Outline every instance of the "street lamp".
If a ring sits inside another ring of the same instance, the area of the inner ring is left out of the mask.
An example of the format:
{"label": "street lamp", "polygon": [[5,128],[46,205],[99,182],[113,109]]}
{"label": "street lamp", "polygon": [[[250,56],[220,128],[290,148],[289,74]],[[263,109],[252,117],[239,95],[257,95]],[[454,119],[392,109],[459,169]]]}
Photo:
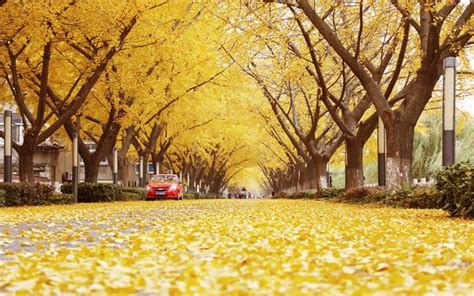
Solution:
{"label": "street lamp", "polygon": [[381,118],[379,116],[378,120],[377,139],[378,161],[378,185],[381,186],[385,186],[386,184],[386,134],[383,122]]}
{"label": "street lamp", "polygon": [[113,151],[113,182],[114,184],[118,184],[118,151],[114,146]]}
{"label": "street lamp", "polygon": [[12,183],[12,112],[9,110],[5,110],[4,115],[4,183]]}
{"label": "street lamp", "polygon": [[78,158],[78,134],[74,131],[73,137],[72,162],[72,191],[74,199],[74,202],[77,203],[78,201],[78,183],[79,179]]}
{"label": "street lamp", "polygon": [[139,186],[142,187],[144,186],[143,178],[144,162],[143,156],[140,156],[139,161]]}
{"label": "street lamp", "polygon": [[455,101],[456,79],[456,57],[449,57],[444,59],[443,64],[444,71],[443,84],[443,132],[442,166],[448,166],[454,164],[455,160]]}

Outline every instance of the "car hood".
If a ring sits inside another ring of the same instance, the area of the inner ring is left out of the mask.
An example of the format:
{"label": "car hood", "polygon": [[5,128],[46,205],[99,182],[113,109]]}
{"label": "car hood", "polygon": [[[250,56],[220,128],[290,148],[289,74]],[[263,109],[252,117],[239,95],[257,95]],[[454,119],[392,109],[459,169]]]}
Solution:
{"label": "car hood", "polygon": [[153,188],[167,188],[176,183],[149,183],[148,185]]}

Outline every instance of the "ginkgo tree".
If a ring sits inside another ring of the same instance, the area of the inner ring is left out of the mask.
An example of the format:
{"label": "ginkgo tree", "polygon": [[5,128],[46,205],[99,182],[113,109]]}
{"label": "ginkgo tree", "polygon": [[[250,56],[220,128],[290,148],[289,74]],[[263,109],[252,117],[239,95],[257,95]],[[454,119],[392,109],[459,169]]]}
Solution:
{"label": "ginkgo tree", "polygon": [[10,1],[0,8],[2,22],[1,47],[0,55],[2,76],[7,82],[14,102],[23,119],[24,129],[23,143],[14,143],[13,147],[19,154],[20,177],[21,181],[34,181],[33,168],[33,150],[52,135],[82,107],[109,64],[118,52],[122,51],[127,43],[129,35],[137,24],[141,16],[147,11],[160,8],[163,3],[137,6],[119,5],[110,3],[57,1],[53,4],[40,2],[22,3]]}
{"label": "ginkgo tree", "polygon": [[[406,48],[402,44],[392,49],[400,52],[399,57],[395,63],[400,64],[406,59],[410,61],[409,67],[412,74],[407,81],[397,81],[393,84],[386,85],[378,83],[371,74],[374,68],[371,60],[357,54],[357,48],[349,37],[343,40],[343,36],[338,36],[327,22],[322,17],[324,11],[305,0],[293,2],[312,24],[328,45],[348,66],[361,83],[381,118],[387,131],[387,186],[391,189],[409,186],[412,178],[411,170],[414,130],[417,121],[431,97],[434,88],[443,72],[443,61],[446,57],[459,55],[472,38],[474,5],[472,1],[465,6],[458,1],[406,1],[402,3],[396,0],[390,1],[390,6],[397,14],[399,19],[405,20],[413,33],[410,37],[410,41],[416,45],[416,50],[404,52]],[[370,10],[363,15],[377,15],[377,11],[385,10],[385,5],[368,4]],[[352,5],[346,5],[342,2],[334,8],[339,13],[344,10],[353,9]],[[403,97],[403,101],[392,108],[388,101],[396,97]],[[364,20],[361,16],[358,28],[363,28]],[[393,93],[390,87],[396,87]],[[292,6],[292,2],[286,4]],[[388,76],[384,74],[383,79]]]}

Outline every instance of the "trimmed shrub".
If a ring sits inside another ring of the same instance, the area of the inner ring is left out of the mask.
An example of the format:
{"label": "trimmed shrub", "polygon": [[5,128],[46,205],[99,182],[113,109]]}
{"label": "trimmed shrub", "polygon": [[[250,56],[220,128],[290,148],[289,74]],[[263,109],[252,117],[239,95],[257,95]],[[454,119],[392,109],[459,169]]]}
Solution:
{"label": "trimmed shrub", "polygon": [[345,189],[341,188],[325,188],[320,190],[316,193],[316,197],[318,198],[325,199],[334,199],[340,197],[345,191]]}
{"label": "trimmed shrub", "polygon": [[122,193],[121,187],[115,184],[93,183],[79,183],[78,186],[78,202],[109,202],[113,201],[120,200]]}
{"label": "trimmed shrub", "polygon": [[145,188],[137,187],[122,187],[122,192],[132,193],[142,195],[144,196],[146,194],[146,190]]}
{"label": "trimmed shrub", "polygon": [[143,194],[130,192],[122,192],[122,196],[117,200],[122,201],[135,201],[144,200],[145,198],[145,196]]}
{"label": "trimmed shrub", "polygon": [[292,199],[334,199],[338,197],[342,194],[343,194],[345,190],[341,188],[323,188],[318,191],[312,190],[298,192],[290,194],[287,194],[283,192],[280,194],[273,197],[275,199],[281,198]]}
{"label": "trimmed shrub", "polygon": [[4,189],[0,189],[0,207],[4,207],[5,206],[5,202],[6,192]]}
{"label": "trimmed shrub", "polygon": [[405,191],[399,191],[392,194],[387,197],[385,201],[386,204],[394,207],[409,208],[426,209],[430,209],[439,208],[439,194],[437,190],[433,187],[423,187],[414,187],[413,189]]}
{"label": "trimmed shrub", "polygon": [[146,193],[146,189],[138,187],[125,187],[123,188],[122,189],[122,195],[116,200],[125,201],[131,201],[144,200],[145,198]]}
{"label": "trimmed shrub", "polygon": [[65,183],[61,185],[60,189],[61,193],[66,194],[72,194],[72,184],[70,183]]}
{"label": "trimmed shrub", "polygon": [[439,203],[442,208],[450,213],[450,215],[455,217],[474,218],[474,165],[468,162],[464,162],[442,169],[437,175],[437,181],[436,188],[440,193]]}
{"label": "trimmed shrub", "polygon": [[344,194],[339,197],[342,202],[359,203],[382,202],[386,198],[386,194],[384,189],[380,187],[356,187],[358,188],[353,188],[346,190]]}
{"label": "trimmed shrub", "polygon": [[50,185],[43,184],[39,183],[2,183],[0,186],[1,190],[5,191],[4,204],[6,206],[13,206],[36,205],[43,205],[50,204],[50,200],[54,192],[54,188]]}
{"label": "trimmed shrub", "polygon": [[70,204],[74,203],[74,199],[72,194],[56,193],[54,194],[53,194],[49,200],[50,204]]}
{"label": "trimmed shrub", "polygon": [[[103,183],[78,183],[78,202],[107,202],[114,201],[122,199],[122,190],[120,186],[115,184]],[[72,184],[68,183],[61,186],[61,192],[64,194],[72,194]]]}

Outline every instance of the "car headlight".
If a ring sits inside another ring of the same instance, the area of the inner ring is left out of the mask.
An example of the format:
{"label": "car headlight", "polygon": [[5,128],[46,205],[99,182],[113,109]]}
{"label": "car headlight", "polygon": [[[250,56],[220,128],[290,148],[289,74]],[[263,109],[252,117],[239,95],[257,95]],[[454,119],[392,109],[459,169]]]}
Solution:
{"label": "car headlight", "polygon": [[146,188],[147,191],[150,191],[151,189],[151,187],[147,185]]}
{"label": "car headlight", "polygon": [[172,184],[169,189],[169,190],[173,191],[177,189],[177,185],[176,184]]}

